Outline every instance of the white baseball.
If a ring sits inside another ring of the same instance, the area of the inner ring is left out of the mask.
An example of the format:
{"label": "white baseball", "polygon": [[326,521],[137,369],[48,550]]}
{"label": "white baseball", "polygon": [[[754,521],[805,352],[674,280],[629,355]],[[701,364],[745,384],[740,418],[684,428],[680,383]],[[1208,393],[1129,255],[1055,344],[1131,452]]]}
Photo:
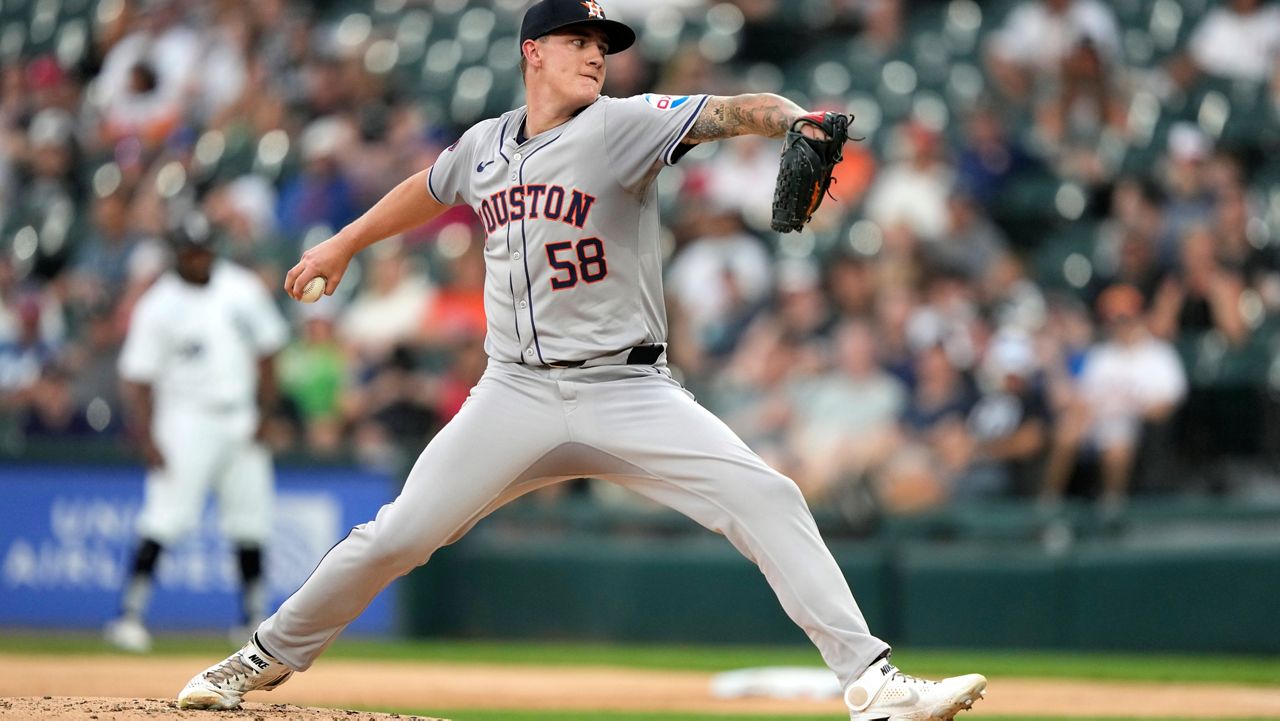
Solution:
{"label": "white baseball", "polygon": [[305,286],[299,300],[305,303],[312,303],[317,301],[323,294],[326,288],[327,280],[322,276],[318,276],[311,279]]}

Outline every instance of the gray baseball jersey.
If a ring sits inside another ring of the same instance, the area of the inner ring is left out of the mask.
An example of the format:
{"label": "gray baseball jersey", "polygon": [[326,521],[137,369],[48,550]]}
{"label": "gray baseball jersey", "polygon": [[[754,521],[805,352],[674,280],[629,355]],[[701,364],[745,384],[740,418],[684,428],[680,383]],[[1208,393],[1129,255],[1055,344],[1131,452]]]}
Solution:
{"label": "gray baseball jersey", "polygon": [[263,649],[296,670],[306,669],[384,586],[456,539],[491,512],[531,490],[572,478],[589,477],[610,481],[674,508],[726,537],[761,569],[788,615],[807,633],[839,678],[849,684],[888,647],[869,630],[796,485],[764,462],[673,379],[657,353],[635,354],[636,347],[664,343],[667,329],[662,294],[655,176],[678,157],[681,142],[708,98],[648,95],[626,99],[599,98],[564,124],[520,142],[525,108],[477,125],[439,159],[428,176],[429,191],[443,204],[470,204],[486,227],[486,295],[488,368],[455,418],[431,440],[412,468],[400,496],[332,549],[299,591],[256,631]]}
{"label": "gray baseball jersey", "polygon": [[661,254],[658,244],[658,206],[654,179],[659,169],[676,161],[678,146],[709,97],[649,95],[621,99],[602,97],[564,124],[520,142],[518,136],[527,115],[524,107],[476,125],[438,159],[427,178],[431,194],[444,205],[469,204],[486,229],[486,352],[494,359],[538,365],[589,360],[635,347],[666,342],[667,327],[661,283]]}

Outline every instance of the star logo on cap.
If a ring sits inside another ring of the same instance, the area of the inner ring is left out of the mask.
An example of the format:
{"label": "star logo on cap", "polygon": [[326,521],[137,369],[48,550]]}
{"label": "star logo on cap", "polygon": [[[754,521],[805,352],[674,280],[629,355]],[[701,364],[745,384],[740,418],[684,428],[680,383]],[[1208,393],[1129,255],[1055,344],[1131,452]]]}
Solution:
{"label": "star logo on cap", "polygon": [[606,19],[603,8],[598,3],[593,0],[587,0],[580,3],[589,12],[588,19]]}

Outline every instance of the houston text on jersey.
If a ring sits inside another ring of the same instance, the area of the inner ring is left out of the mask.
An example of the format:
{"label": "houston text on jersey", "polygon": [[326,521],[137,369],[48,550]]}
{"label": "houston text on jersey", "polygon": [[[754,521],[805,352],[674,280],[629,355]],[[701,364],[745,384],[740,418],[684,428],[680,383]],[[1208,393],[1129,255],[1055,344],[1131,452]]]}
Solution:
{"label": "houston text on jersey", "polygon": [[480,216],[489,234],[509,223],[526,219],[533,220],[539,219],[556,220],[579,229],[583,229],[596,197],[575,188],[570,191],[559,185],[538,184],[514,185],[493,194],[481,203]]}

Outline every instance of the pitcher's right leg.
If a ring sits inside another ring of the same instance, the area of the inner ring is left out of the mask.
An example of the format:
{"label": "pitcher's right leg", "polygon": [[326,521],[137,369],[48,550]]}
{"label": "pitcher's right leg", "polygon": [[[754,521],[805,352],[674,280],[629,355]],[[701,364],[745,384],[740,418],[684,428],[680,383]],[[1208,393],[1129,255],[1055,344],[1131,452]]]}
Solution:
{"label": "pitcher's right leg", "polygon": [[374,520],[356,527],[326,555],[304,585],[259,627],[256,638],[265,651],[295,670],[305,670],[352,620],[393,580],[427,561],[431,554],[492,509],[525,470],[564,440],[565,427],[559,399],[552,396],[550,386],[524,375],[504,372],[493,363],[456,417],[433,438],[414,465],[398,498],[381,508]]}

